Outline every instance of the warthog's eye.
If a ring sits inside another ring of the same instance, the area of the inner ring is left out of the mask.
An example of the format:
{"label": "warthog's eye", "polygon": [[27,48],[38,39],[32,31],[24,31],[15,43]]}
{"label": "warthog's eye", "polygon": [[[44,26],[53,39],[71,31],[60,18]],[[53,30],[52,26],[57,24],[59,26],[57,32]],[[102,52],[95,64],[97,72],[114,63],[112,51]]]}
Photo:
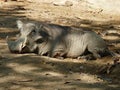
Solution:
{"label": "warthog's eye", "polygon": [[37,39],[39,40],[34,41],[39,44],[45,41],[42,39]]}
{"label": "warthog's eye", "polygon": [[34,28],[32,31],[32,33],[34,33],[35,35],[36,32]]}

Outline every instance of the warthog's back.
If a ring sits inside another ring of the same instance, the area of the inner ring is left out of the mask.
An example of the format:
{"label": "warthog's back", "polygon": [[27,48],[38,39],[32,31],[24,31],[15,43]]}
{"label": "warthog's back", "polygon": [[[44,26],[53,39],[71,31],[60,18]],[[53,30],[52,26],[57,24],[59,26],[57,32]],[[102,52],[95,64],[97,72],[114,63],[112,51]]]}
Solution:
{"label": "warthog's back", "polygon": [[54,49],[59,48],[55,46],[62,42],[61,47],[63,44],[63,51],[67,52],[66,53],[66,56],[69,57],[77,57],[83,54],[85,54],[83,53],[87,50],[92,53],[96,53],[94,54],[101,52],[103,53],[108,50],[107,46],[104,40],[98,35],[94,32],[89,30],[85,30],[81,28],[68,27],[54,25],[46,25],[44,28],[46,32],[51,36],[49,37],[52,37],[53,42],[51,46],[53,46],[51,50],[55,51],[54,50]]}

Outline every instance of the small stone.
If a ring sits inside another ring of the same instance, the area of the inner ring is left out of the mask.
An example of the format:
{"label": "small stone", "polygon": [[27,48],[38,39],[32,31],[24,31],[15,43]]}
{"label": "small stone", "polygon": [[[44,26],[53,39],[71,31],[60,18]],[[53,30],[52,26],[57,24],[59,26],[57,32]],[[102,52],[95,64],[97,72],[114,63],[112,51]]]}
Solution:
{"label": "small stone", "polygon": [[73,6],[73,3],[69,1],[66,1],[65,4],[65,6]]}

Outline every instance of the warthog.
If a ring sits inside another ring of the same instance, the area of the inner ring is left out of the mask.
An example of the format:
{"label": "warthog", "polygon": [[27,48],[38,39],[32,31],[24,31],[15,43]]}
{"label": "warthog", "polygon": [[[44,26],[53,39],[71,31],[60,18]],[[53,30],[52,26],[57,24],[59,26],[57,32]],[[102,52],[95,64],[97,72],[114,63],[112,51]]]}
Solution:
{"label": "warthog", "polygon": [[[21,22],[23,21],[18,20],[17,23],[18,29],[20,30],[20,34],[19,38],[15,41],[11,41],[7,40],[8,44],[8,46],[11,52],[18,51],[19,53],[26,52],[34,52],[39,54],[40,55],[48,55],[51,57],[56,57],[58,56],[63,57],[67,57],[76,58],[84,55],[90,53],[96,58],[100,58],[106,55],[110,54],[110,52],[108,49],[106,42],[98,35],[94,32],[90,30],[85,30],[81,28],[77,28],[73,27],[63,26],[51,24],[43,24],[25,23]],[[25,49],[26,48],[28,49]]]}

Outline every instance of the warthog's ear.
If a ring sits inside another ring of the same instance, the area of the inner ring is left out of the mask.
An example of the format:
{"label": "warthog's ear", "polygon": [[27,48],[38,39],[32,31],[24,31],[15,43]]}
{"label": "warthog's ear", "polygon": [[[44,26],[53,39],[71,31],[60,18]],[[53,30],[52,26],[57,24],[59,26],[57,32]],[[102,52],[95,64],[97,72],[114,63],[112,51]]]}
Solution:
{"label": "warthog's ear", "polygon": [[18,20],[16,21],[18,29],[19,29],[20,31],[23,26],[23,22],[20,20]]}
{"label": "warthog's ear", "polygon": [[8,41],[9,36],[6,36],[6,41]]}

